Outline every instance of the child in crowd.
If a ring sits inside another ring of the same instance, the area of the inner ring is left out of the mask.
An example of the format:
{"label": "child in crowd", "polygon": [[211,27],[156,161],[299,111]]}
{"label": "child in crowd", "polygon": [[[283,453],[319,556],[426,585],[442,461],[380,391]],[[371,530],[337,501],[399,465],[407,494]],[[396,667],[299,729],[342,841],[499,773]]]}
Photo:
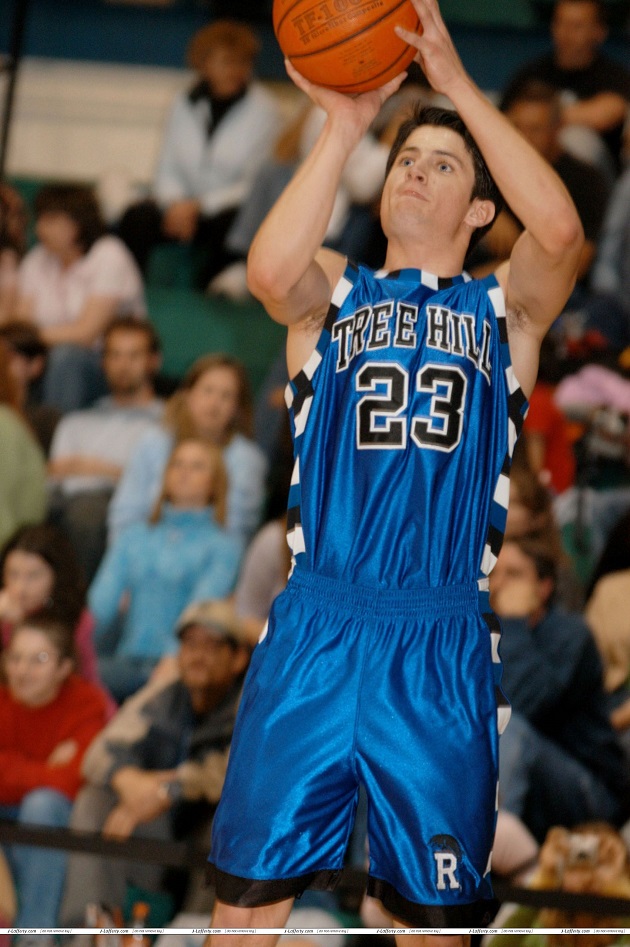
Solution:
{"label": "child in crowd", "polygon": [[188,604],[198,600],[224,597],[232,592],[238,574],[244,543],[224,530],[227,480],[221,449],[199,438],[188,437],[176,446],[167,463],[160,496],[150,520],[131,526],[123,532],[107,552],[89,590],[90,607],[97,621],[97,646],[116,621],[122,618],[121,635],[113,654],[100,653],[99,668],[103,679],[118,701],[123,700],[146,682],[160,658],[176,651],[177,643],[174,628],[179,615]]}
{"label": "child in crowd", "polygon": [[[106,699],[101,689],[74,674],[74,643],[72,630],[49,613],[41,612],[16,624],[4,656],[5,684],[0,685],[0,816],[31,825],[66,826],[73,801],[81,785],[81,762],[85,750],[106,722]],[[11,845],[7,853],[17,891],[19,907],[15,923],[16,927],[55,927],[64,884],[66,855],[61,851]]]}

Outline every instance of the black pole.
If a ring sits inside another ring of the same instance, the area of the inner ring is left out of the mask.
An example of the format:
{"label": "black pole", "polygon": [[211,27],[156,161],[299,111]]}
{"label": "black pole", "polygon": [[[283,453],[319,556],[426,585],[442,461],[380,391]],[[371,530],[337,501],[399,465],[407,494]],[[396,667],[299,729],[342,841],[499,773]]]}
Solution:
{"label": "black pole", "polygon": [[21,56],[28,4],[29,0],[15,0],[8,65],[8,79],[5,97],[2,125],[0,132],[0,180],[4,177],[9,136],[15,93],[17,74]]}

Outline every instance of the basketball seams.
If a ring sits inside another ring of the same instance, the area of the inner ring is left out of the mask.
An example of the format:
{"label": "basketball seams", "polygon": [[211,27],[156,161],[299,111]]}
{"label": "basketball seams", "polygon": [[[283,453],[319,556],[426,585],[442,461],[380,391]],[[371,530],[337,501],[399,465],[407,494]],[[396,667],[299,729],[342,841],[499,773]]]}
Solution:
{"label": "basketball seams", "polygon": [[[395,7],[391,7],[375,19],[364,25],[361,29],[356,32],[352,32],[342,38],[338,38],[333,42],[326,46],[322,46],[304,53],[300,52],[292,52],[288,54],[291,59],[301,59],[327,52],[354,40],[361,35],[377,26],[389,17],[397,13],[402,8],[408,5],[408,0],[399,0]],[[282,25],[286,19],[287,15],[300,3],[300,0],[295,0],[292,6],[284,13],[277,27],[273,27],[281,47],[280,36]],[[416,16],[416,24],[414,28],[418,28],[420,21]]]}
{"label": "basketball seams", "polygon": [[[372,75],[369,81],[371,86],[373,80],[382,80],[379,85],[392,78],[405,68],[409,63],[405,61],[405,65],[392,71],[400,63],[408,57],[408,50],[404,49],[399,56],[391,62],[379,73]],[[334,90],[349,94],[368,90],[364,89],[366,80],[359,80],[356,82],[346,85],[334,84]],[[320,83],[325,88],[333,88],[333,86],[328,86],[324,83]]]}

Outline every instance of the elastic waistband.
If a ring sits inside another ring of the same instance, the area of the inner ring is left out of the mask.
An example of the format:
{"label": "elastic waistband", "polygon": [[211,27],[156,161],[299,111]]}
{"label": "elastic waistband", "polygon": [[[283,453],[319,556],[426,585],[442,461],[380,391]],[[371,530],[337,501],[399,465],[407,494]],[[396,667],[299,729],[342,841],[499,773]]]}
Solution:
{"label": "elastic waistband", "polygon": [[329,577],[295,568],[288,582],[287,590],[307,594],[312,599],[319,600],[324,605],[333,606],[337,609],[379,615],[409,614],[416,616],[458,614],[477,612],[479,607],[479,589],[476,582],[466,584],[437,587],[424,587],[408,589],[383,589],[354,585]]}

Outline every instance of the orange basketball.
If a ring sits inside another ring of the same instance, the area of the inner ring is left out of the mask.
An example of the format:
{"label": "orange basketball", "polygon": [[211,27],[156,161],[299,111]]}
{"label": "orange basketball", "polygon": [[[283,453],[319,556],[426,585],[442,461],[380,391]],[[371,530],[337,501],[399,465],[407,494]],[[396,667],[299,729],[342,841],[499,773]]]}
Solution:
{"label": "orange basketball", "polygon": [[416,50],[401,40],[394,31],[394,26],[399,25],[417,33],[422,31],[419,19],[410,0],[273,0],[273,24],[276,37],[283,53],[303,76],[316,84],[348,94],[363,92],[379,87],[406,69],[415,56]]}

